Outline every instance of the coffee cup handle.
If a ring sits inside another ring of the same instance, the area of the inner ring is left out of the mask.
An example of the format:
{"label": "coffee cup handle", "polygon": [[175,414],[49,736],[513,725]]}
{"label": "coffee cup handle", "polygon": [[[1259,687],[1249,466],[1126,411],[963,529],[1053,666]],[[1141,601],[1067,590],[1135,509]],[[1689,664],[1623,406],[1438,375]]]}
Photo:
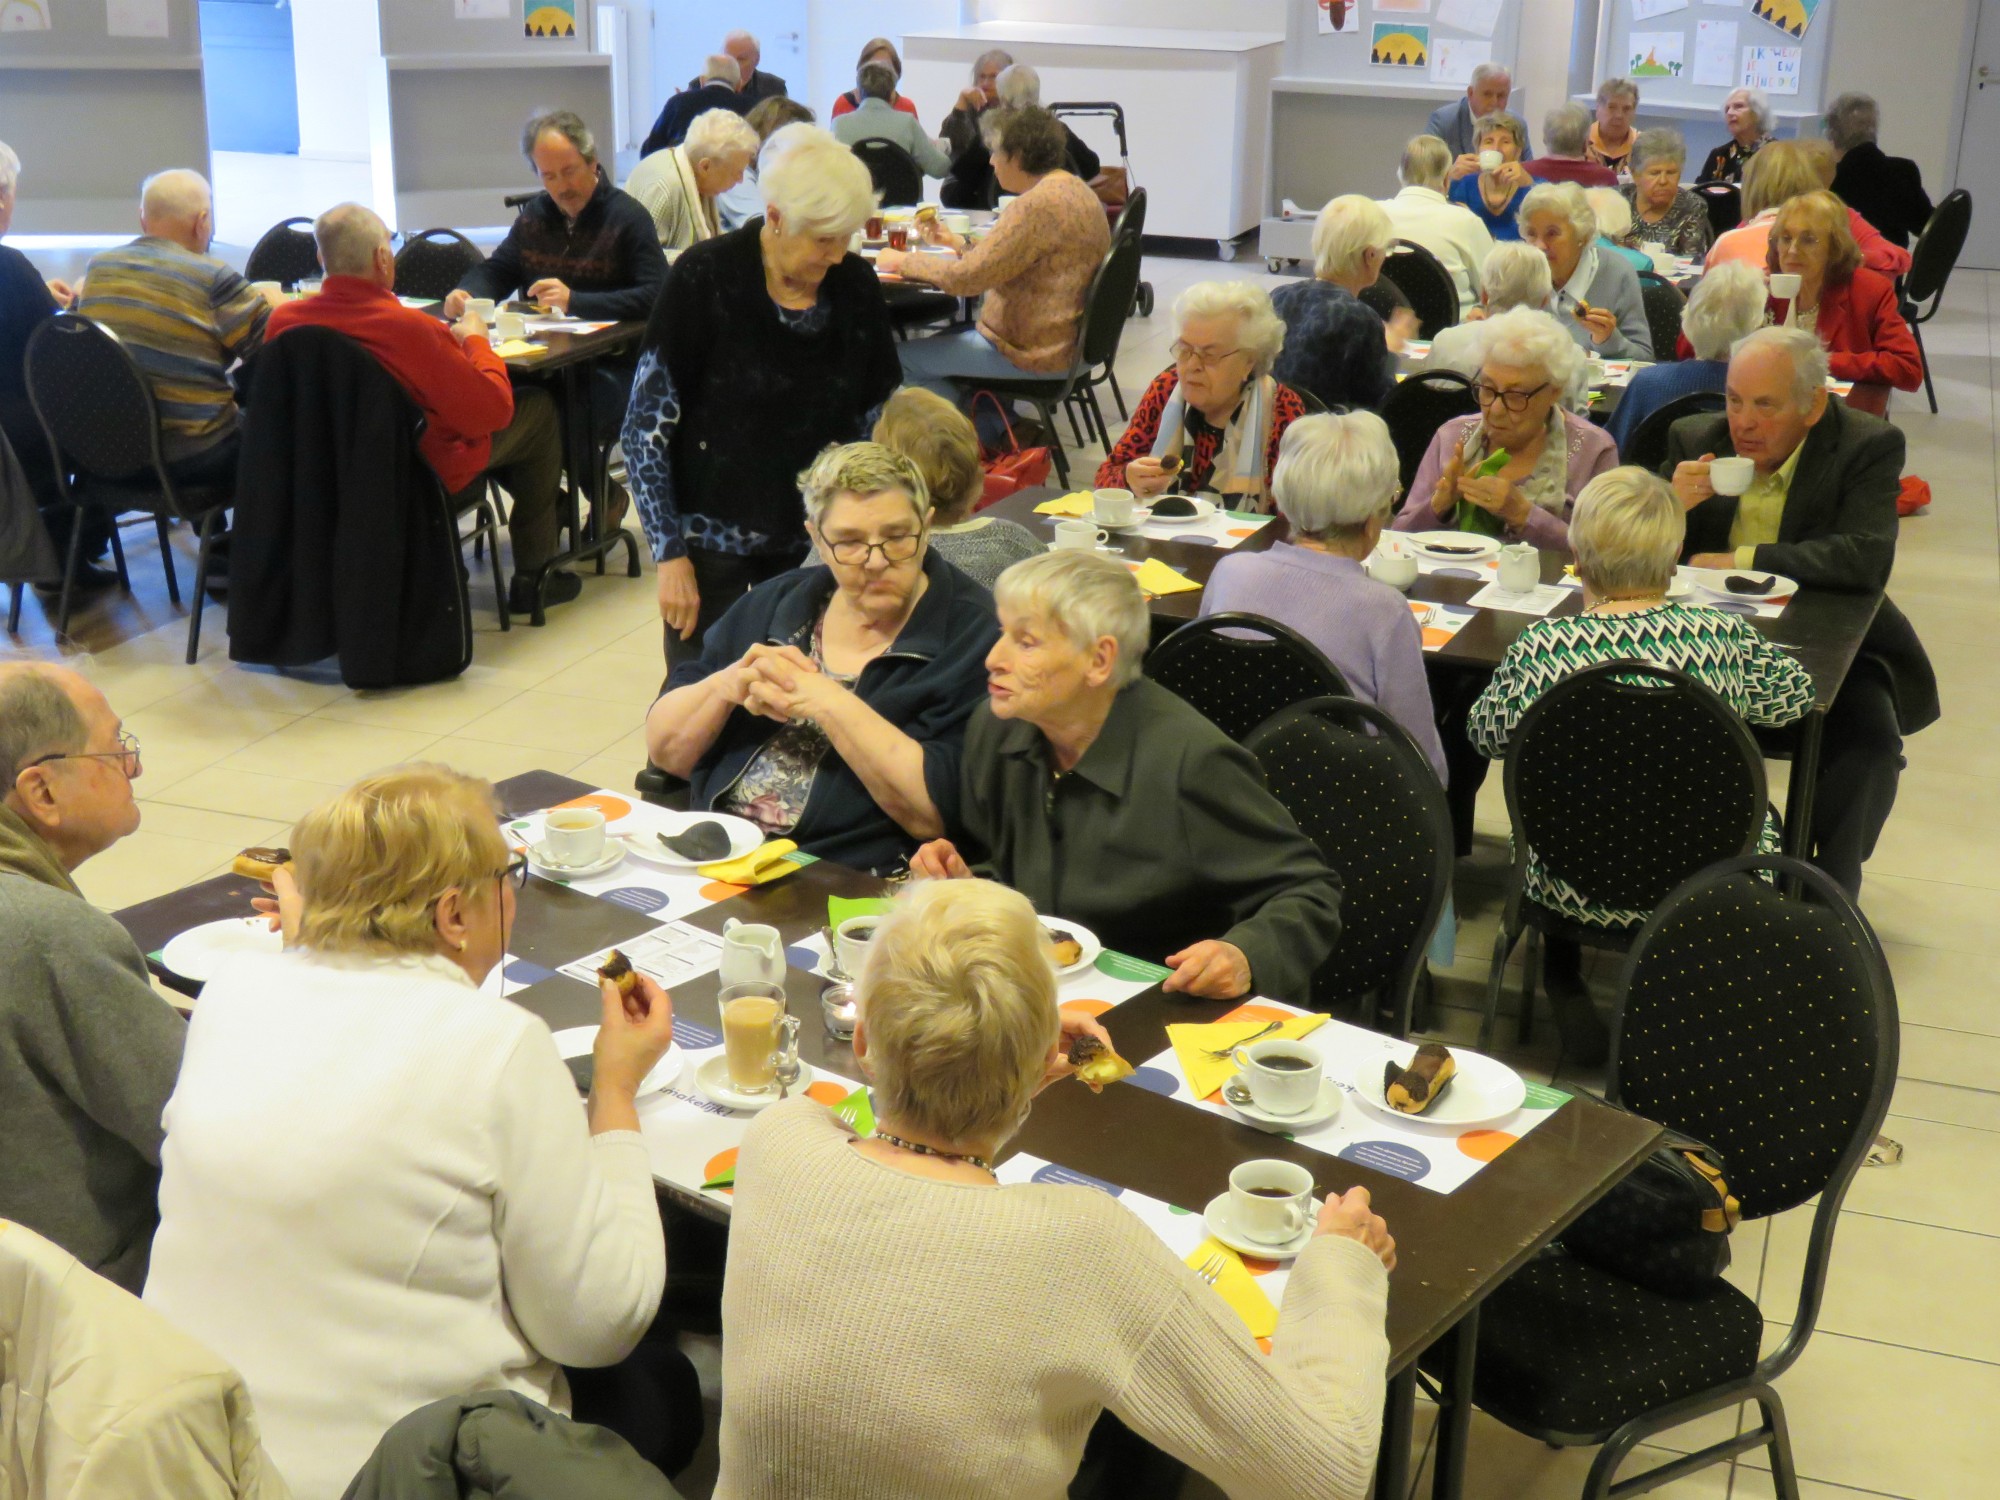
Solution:
{"label": "coffee cup handle", "polygon": [[1110,538],[1109,534],[1106,530],[1099,528],[1096,533],[1096,540],[1099,545],[1108,544]]}
{"label": "coffee cup handle", "polygon": [[1307,1221],[1307,1206],[1293,1199],[1285,1205],[1288,1227],[1288,1239],[1294,1238],[1305,1229]]}

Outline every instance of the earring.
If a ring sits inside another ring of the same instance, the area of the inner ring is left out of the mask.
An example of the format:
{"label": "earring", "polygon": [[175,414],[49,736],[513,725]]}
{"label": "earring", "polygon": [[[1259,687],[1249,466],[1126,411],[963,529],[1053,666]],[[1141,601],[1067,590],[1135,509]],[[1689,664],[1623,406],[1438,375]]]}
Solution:
{"label": "earring", "polygon": [[459,939],[456,944],[457,951],[463,951],[468,947],[468,942],[464,939]]}

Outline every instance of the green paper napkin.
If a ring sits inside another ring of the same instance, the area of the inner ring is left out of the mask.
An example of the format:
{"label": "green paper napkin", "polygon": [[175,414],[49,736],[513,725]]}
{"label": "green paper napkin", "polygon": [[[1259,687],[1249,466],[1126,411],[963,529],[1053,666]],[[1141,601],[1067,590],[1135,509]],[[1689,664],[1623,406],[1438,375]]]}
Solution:
{"label": "green paper napkin", "polygon": [[736,1168],[734,1163],[713,1178],[700,1184],[703,1190],[716,1190],[728,1188],[733,1188],[736,1182]]}
{"label": "green paper napkin", "polygon": [[864,1086],[856,1089],[839,1104],[833,1107],[834,1115],[848,1125],[858,1136],[865,1137],[872,1136],[876,1127],[869,1090]]}
{"label": "green paper napkin", "polygon": [[828,923],[837,933],[842,922],[859,917],[885,915],[892,905],[888,898],[844,898],[833,896],[828,898]]}

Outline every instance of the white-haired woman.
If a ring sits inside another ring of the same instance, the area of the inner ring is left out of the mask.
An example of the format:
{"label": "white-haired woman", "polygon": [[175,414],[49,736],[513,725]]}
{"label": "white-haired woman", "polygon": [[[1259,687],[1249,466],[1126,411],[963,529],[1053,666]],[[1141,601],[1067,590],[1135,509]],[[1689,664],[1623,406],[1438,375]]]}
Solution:
{"label": "white-haired woman", "polygon": [[1217,564],[1202,595],[1201,615],[1244,610],[1285,624],[1320,648],[1340,671],[1356,694],[1390,713],[1425,751],[1442,781],[1448,777],[1423,661],[1421,633],[1402,593],[1370,578],[1361,566],[1393,515],[1400,490],[1397,453],[1385,422],[1371,411],[1303,417],[1286,432],[1273,484],[1276,509],[1289,522],[1290,538],[1262,552],[1233,552]]}
{"label": "white-haired woman", "polygon": [[[872,1087],[877,1129],[865,1139],[812,1099],[777,1104],[752,1123],[741,1147],[725,1291],[720,1493],[825,1495],[851,1491],[858,1475],[881,1497],[998,1496],[1053,1500],[1065,1494],[1099,1414],[1108,1411],[1236,1496],[1357,1500],[1369,1493],[1384,1390],[1387,1268],[1395,1264],[1395,1246],[1362,1187],[1331,1195],[1293,1269],[1270,1356],[1262,1355],[1237,1316],[1143,1222],[1099,1190],[1073,1184],[999,1183],[992,1165],[1045,1087],[1068,1071],[1060,1043],[1084,1028],[1059,1008],[1034,909],[1019,894],[982,880],[912,887],[883,919],[860,977],[855,1054]],[[838,1298],[797,1296],[795,1288],[839,1286]],[[855,1379],[854,1351],[866,1349],[867,1378]]]}
{"label": "white-haired woman", "polygon": [[1763,90],[1752,87],[1741,87],[1732,91],[1724,101],[1723,117],[1731,138],[1713,150],[1705,160],[1697,181],[1742,183],[1745,163],[1773,139],[1770,129],[1772,113],[1770,100]]}
{"label": "white-haired woman", "polygon": [[1596,91],[1594,118],[1589,129],[1584,154],[1587,159],[1614,172],[1622,180],[1629,179],[1636,136],[1633,120],[1640,98],[1639,87],[1630,78],[1617,77],[1604,80]]}
{"label": "white-haired woman", "polygon": [[1477,119],[1477,153],[1497,152],[1502,163],[1491,172],[1484,169],[1452,180],[1448,198],[1471,211],[1497,242],[1519,239],[1517,216],[1518,205],[1535,183],[1523,161],[1528,149],[1528,130],[1521,117],[1503,110]]}
{"label": "white-haired woman", "polygon": [[1081,921],[1109,947],[1171,967],[1164,989],[1209,998],[1232,998],[1252,991],[1301,1003],[1309,998],[1311,975],[1339,937],[1340,880],[1266,786],[1256,760],[1183,700],[1141,675],[1151,627],[1146,601],[1129,567],[1093,552],[1059,551],[1017,563],[1002,575],[994,595],[1002,631],[987,658],[988,706],[975,713],[967,737],[956,839],[925,844],[911,864],[916,874],[967,877],[973,867],[1025,893],[1040,911]]}
{"label": "white-haired woman", "polygon": [[1632,209],[1633,224],[1629,237],[1622,242],[1641,248],[1654,245],[1676,256],[1698,260],[1705,257],[1714,237],[1705,204],[1698,195],[1679,186],[1686,163],[1686,141],[1679,131],[1667,127],[1639,132],[1631,154],[1631,181],[1621,189]]}
{"label": "white-haired woman", "polygon": [[622,440],[633,492],[658,569],[659,602],[670,666],[696,658],[706,629],[753,585],[797,567],[809,549],[798,521],[798,477],[826,445],[865,437],[874,413],[902,381],[894,334],[873,268],[848,250],[849,239],[875,209],[875,192],[865,166],[827,132],[803,123],[778,131],[765,146],[759,181],[766,215],[687,251],[674,264],[646,329]]}
{"label": "white-haired woman", "polygon": [[1414,136],[1406,145],[1399,166],[1400,192],[1382,203],[1396,236],[1429,249],[1454,280],[1461,316],[1477,305],[1480,288],[1480,268],[1494,243],[1491,233],[1469,209],[1448,199],[1448,190],[1453,161],[1447,143],[1434,135]]}
{"label": "white-haired woman", "polygon": [[1471,378],[1478,375],[1484,352],[1484,320],[1518,308],[1546,312],[1553,293],[1548,257],[1535,247],[1516,240],[1496,243],[1481,265],[1481,302],[1460,324],[1437,331],[1424,367],[1454,370]]}
{"label": "white-haired woman", "polygon": [[1518,215],[1521,238],[1541,250],[1550,262],[1555,315],[1580,346],[1606,358],[1653,359],[1651,333],[1636,269],[1620,255],[1599,249],[1597,220],[1581,188],[1571,183],[1540,183],[1525,196]]}
{"label": "white-haired woman", "polygon": [[1312,280],[1287,283],[1270,296],[1273,308],[1285,324],[1285,343],[1272,371],[1278,381],[1330,410],[1377,407],[1395,386],[1396,357],[1419,329],[1415,314],[1408,308],[1395,308],[1387,323],[1359,295],[1377,282],[1397,234],[1384,206],[1359,194],[1332,199],[1318,214],[1314,232],[1315,275]]}
{"label": "white-haired woman", "polygon": [[[1268,483],[1285,429],[1307,410],[1299,394],[1275,378],[1272,371],[1285,343],[1286,328],[1264,289],[1248,281],[1198,282],[1180,295],[1174,306],[1173,364],[1156,376],[1134,408],[1130,422],[1095,475],[1096,487],[1125,487],[1144,499],[1173,491],[1190,494],[1212,490],[1231,508],[1269,511]],[[1161,459],[1177,460],[1171,473]]]}
{"label": "white-haired woman", "polygon": [[[1594,479],[1578,497],[1569,530],[1585,605],[1581,614],[1536,620],[1514,641],[1471,711],[1469,734],[1473,746],[1490,758],[1501,758],[1520,720],[1543,692],[1585,666],[1631,658],[1687,672],[1722,696],[1749,724],[1768,727],[1790,723],[1810,708],[1814,697],[1811,677],[1799,663],[1740,617],[1672,603],[1665,596],[1684,544],[1685,511],[1668,484],[1640,467],[1614,468]],[[1577,943],[1555,941],[1545,949],[1545,980],[1565,1039],[1564,1057],[1587,1067],[1603,1062],[1609,1039],[1584,986]],[[1527,876],[1529,897],[1580,925],[1635,930],[1651,913],[1613,908],[1541,871],[1531,848]],[[1762,845],[1767,853],[1778,848],[1778,829],[1768,820]]]}
{"label": "white-haired woman", "polygon": [[1642,423],[1655,411],[1670,402],[1695,393],[1724,393],[1731,348],[1765,323],[1767,290],[1765,278],[1754,266],[1730,261],[1705,274],[1690,297],[1682,317],[1682,342],[1689,347],[1676,358],[1637,370],[1605,429],[1623,454]]}
{"label": "white-haired woman", "polygon": [[1652,272],[1653,265],[1650,255],[1630,245],[1634,220],[1629,202],[1619,189],[1594,187],[1584,189],[1584,195],[1598,226],[1596,245],[1601,252],[1618,255],[1634,267],[1635,272]]}
{"label": "white-haired woman", "polygon": [[741,816],[817,855],[885,872],[898,867],[919,842],[942,834],[955,813],[965,724],[982,695],[985,653],[994,636],[990,593],[928,551],[930,496],[913,462],[877,443],[829,447],[797,481],[805,497],[805,531],[824,566],[798,569],[751,588],[712,626],[700,657],[676,667],[646,720],[651,763],[691,782],[692,806]]}
{"label": "white-haired woman", "polygon": [[961,92],[942,124],[940,134],[954,157],[978,140],[981,117],[1000,103],[998,80],[1001,73],[1013,65],[1012,55],[1001,49],[989,49],[974,60],[970,68],[971,85]]}
{"label": "white-haired woman", "polygon": [[758,153],[761,143],[756,131],[735,111],[715,108],[695,117],[682,144],[662,150],[642,159],[624,183],[624,191],[639,201],[651,215],[660,245],[670,260],[694,244],[717,237],[722,231],[715,200],[739,184]]}

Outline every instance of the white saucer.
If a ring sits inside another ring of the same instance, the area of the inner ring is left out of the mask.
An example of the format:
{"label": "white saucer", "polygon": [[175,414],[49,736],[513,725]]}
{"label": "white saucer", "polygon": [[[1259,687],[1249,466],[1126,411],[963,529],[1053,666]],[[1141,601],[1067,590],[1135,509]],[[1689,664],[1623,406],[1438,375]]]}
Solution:
{"label": "white saucer", "polygon": [[1041,917],[1044,926],[1074,938],[1081,946],[1081,954],[1078,960],[1070,965],[1059,967],[1057,971],[1061,977],[1085,972],[1091,969],[1104,949],[1102,943],[1090,930],[1075,922],[1057,917]]}
{"label": "white saucer", "polygon": [[1405,1065],[1417,1050],[1415,1043],[1398,1043],[1391,1052],[1379,1054],[1360,1067],[1353,1081],[1356,1098],[1373,1112],[1406,1126],[1438,1126],[1461,1130],[1491,1125],[1510,1116],[1525,1103],[1526,1085],[1518,1073],[1495,1059],[1464,1049],[1451,1049],[1458,1067],[1449,1087],[1424,1114],[1410,1115],[1394,1109],[1385,1101],[1385,1062],[1392,1060]]}
{"label": "white saucer", "polygon": [[188,929],[168,941],[162,949],[161,962],[166,969],[185,980],[206,983],[226,959],[238,953],[277,953],[284,947],[281,933],[271,930],[267,916],[259,915],[213,921]]}
{"label": "white saucer", "polygon": [[[714,812],[682,812],[646,807],[643,819],[636,817],[620,821],[617,836],[626,841],[625,847],[644,860],[674,868],[695,869],[702,865],[739,859],[760,847],[767,837],[762,828],[748,819]],[[659,835],[675,836],[704,821],[720,824],[730,839],[730,852],[716,860],[694,860],[675,853],[660,842]]]}
{"label": "white saucer", "polygon": [[[768,1093],[755,1095],[740,1093],[729,1081],[726,1053],[718,1052],[696,1069],[694,1079],[697,1090],[712,1102],[734,1110],[749,1112],[757,1112],[779,1101],[779,1091],[774,1089]],[[801,1059],[799,1079],[792,1085],[787,1097],[797,1097],[811,1084],[815,1076],[812,1067]]]}
{"label": "white saucer", "polygon": [[[1243,1084],[1240,1073],[1224,1083],[1221,1093],[1224,1103],[1233,1111],[1258,1127],[1274,1131],[1295,1131],[1312,1128],[1334,1118],[1341,1110],[1343,1091],[1332,1079],[1322,1077],[1318,1095],[1311,1107],[1297,1115],[1279,1115],[1261,1109],[1249,1099],[1247,1085]],[[1234,1096],[1233,1091],[1241,1091],[1241,1100]]]}
{"label": "white saucer", "polygon": [[1209,1202],[1203,1212],[1204,1223],[1209,1235],[1234,1251],[1254,1258],[1272,1260],[1290,1259],[1300,1253],[1312,1239],[1321,1204],[1318,1198],[1310,1198],[1307,1223],[1294,1239],[1276,1244],[1267,1244],[1242,1234],[1235,1228],[1230,1192],[1226,1190]]}
{"label": "white saucer", "polygon": [[1496,538],[1474,533],[1446,530],[1434,530],[1409,534],[1408,540],[1418,553],[1429,560],[1458,564],[1470,564],[1498,555],[1502,543]]}
{"label": "white saucer", "polygon": [[[665,1090],[676,1081],[684,1067],[686,1055],[677,1043],[671,1043],[667,1052],[641,1082],[637,1093],[642,1096]],[[599,1026],[585,1025],[558,1030],[553,1034],[560,1056],[566,1060],[591,1056]]]}
{"label": "white saucer", "polygon": [[1151,515],[1150,507],[1141,505],[1134,507],[1132,519],[1122,523],[1110,521],[1094,514],[1083,518],[1108,531],[1119,532],[1134,530],[1148,523]]}
{"label": "white saucer", "polygon": [[552,862],[547,856],[545,841],[529,846],[526,852],[532,872],[546,879],[561,881],[588,879],[606,873],[617,866],[626,855],[623,844],[615,840],[608,840],[605,852],[597,861],[587,865],[569,865]]}
{"label": "white saucer", "polygon": [[1089,549],[1079,548],[1066,548],[1055,542],[1046,543],[1046,550],[1051,553],[1068,550],[1083,551],[1088,550],[1107,555],[1123,557],[1125,554],[1117,547],[1104,543],[1100,543]]}
{"label": "white saucer", "polygon": [[1196,514],[1189,516],[1159,515],[1152,513],[1158,504],[1148,509],[1148,521],[1155,524],[1171,526],[1192,525],[1211,519],[1217,512],[1217,507],[1213,502],[1201,497],[1180,495],[1171,497],[1190,501],[1196,507]]}

